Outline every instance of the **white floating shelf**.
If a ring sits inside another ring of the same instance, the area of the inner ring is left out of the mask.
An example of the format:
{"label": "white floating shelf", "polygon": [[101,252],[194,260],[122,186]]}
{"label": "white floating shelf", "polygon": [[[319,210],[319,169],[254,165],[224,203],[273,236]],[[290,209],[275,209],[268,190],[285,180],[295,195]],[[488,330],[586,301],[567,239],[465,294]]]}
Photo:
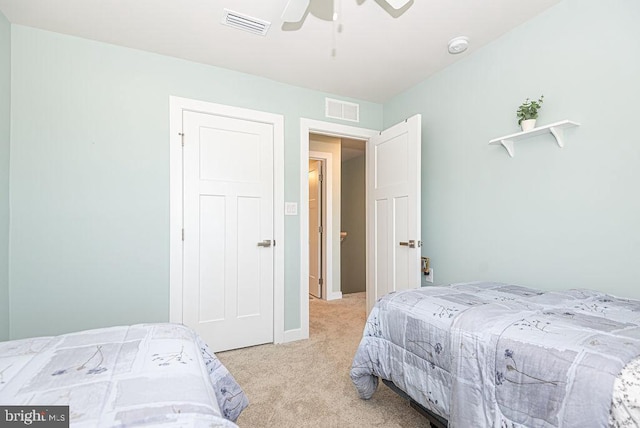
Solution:
{"label": "white floating shelf", "polygon": [[564,146],[563,135],[563,129],[579,126],[581,124],[568,120],[562,121],[543,126],[537,127],[530,130],[516,133],[490,140],[489,144],[494,145],[502,145],[507,151],[511,158],[514,156],[514,142],[524,139],[548,133],[551,133],[555,138],[560,149]]}

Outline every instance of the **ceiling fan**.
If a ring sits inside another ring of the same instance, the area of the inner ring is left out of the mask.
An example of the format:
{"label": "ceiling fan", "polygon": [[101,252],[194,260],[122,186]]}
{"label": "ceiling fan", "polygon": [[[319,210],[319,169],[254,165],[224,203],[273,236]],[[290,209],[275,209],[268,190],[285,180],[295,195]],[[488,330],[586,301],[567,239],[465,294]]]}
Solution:
{"label": "ceiling fan", "polygon": [[[297,23],[303,20],[306,14],[312,0],[289,0],[284,9],[282,14],[282,18],[285,23]],[[376,0],[382,7],[386,9],[385,5],[387,5],[395,11],[398,11],[414,0]],[[358,0],[358,3],[361,3],[365,0]]]}

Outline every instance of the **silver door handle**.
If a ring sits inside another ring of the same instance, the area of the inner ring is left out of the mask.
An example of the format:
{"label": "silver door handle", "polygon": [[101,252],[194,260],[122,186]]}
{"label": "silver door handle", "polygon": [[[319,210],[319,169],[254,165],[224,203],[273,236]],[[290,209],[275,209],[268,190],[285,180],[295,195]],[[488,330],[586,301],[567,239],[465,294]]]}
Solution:
{"label": "silver door handle", "polygon": [[258,245],[260,247],[270,247],[272,242],[270,241],[272,240],[263,240],[262,242],[258,242],[257,246]]}
{"label": "silver door handle", "polygon": [[404,241],[399,242],[399,245],[402,246],[408,246],[410,248],[415,248],[415,240],[410,240],[407,242],[402,242]]}

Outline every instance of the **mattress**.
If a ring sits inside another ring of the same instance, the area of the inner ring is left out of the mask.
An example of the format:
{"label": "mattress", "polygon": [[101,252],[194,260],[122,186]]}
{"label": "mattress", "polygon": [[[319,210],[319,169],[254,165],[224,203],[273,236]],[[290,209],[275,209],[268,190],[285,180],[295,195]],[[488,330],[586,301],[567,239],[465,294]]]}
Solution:
{"label": "mattress", "polygon": [[184,326],[175,324],[142,324],[138,325],[89,330],[52,337],[41,337],[4,342],[0,342],[0,405],[37,406],[68,405],[70,425],[76,427],[99,427],[144,425],[163,426],[179,426],[236,427],[234,422],[240,413],[248,404],[247,398],[232,376],[194,331]]}
{"label": "mattress", "polygon": [[[640,385],[640,376],[633,368],[640,353],[640,302],[588,290],[571,290],[563,292],[547,292],[513,285],[493,283],[467,283],[441,287],[428,287],[389,294],[378,301],[369,315],[362,339],[354,358],[350,375],[362,399],[369,399],[375,391],[379,378],[391,381],[426,409],[448,420],[451,427],[485,426],[490,427],[539,427],[636,426],[640,423],[637,407]],[[632,380],[638,386],[635,392],[630,392]]]}

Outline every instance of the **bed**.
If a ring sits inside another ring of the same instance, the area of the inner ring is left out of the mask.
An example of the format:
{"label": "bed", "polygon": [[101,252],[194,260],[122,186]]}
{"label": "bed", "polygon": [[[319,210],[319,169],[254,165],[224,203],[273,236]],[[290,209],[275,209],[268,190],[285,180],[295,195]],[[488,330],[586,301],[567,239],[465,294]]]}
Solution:
{"label": "bed", "polygon": [[640,426],[640,301],[619,298],[590,290],[572,290],[561,292],[547,292],[519,286],[495,283],[465,283],[391,293],[378,301],[369,315],[362,339],[354,358],[350,375],[361,398],[369,399],[376,390],[379,378],[400,391],[436,419],[451,427],[605,427]]}
{"label": "bed", "polygon": [[4,342],[0,342],[0,405],[42,406],[68,405],[70,426],[85,427],[132,426],[139,425],[197,427],[236,427],[234,422],[248,403],[247,398],[232,376],[194,331],[182,325],[168,324],[144,324],[91,330],[51,337],[41,337]]}

